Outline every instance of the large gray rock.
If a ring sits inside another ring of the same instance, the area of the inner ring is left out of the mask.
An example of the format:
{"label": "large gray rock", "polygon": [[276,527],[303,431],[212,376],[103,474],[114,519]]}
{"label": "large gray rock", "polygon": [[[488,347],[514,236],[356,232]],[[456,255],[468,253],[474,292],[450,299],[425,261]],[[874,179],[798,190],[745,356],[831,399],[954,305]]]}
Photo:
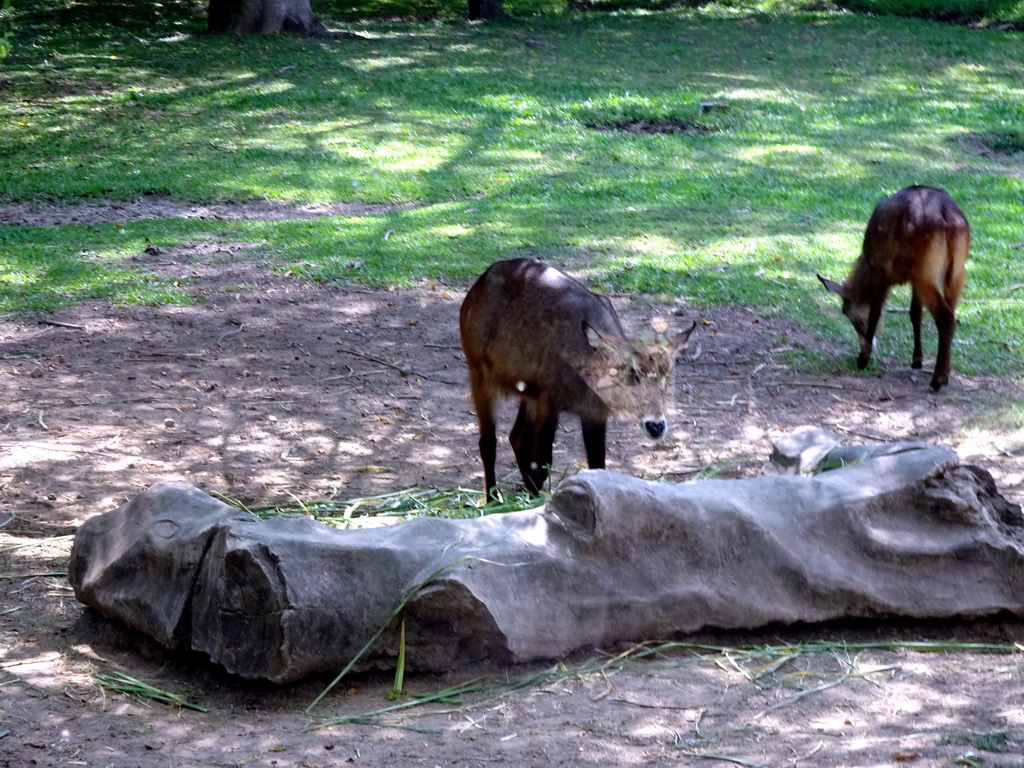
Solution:
{"label": "large gray rock", "polygon": [[[582,647],[671,636],[707,627],[754,628],[771,623],[811,622],[848,617],[970,618],[1005,612],[1024,615],[1024,531],[1020,508],[1003,500],[987,472],[961,464],[949,449],[908,444],[865,453],[857,463],[817,475],[655,484],[603,471],[587,472],[562,483],[544,509],[470,520],[420,519],[376,530],[338,531],[296,515],[259,522],[188,487],[157,484],[118,510],[89,519],[76,535],[70,574],[78,599],[166,643],[197,649],[235,674],[281,682],[343,668],[411,593],[405,613],[409,664],[422,669],[441,669],[476,660],[520,661],[558,657]],[[364,662],[388,663],[398,651],[394,629],[384,633]]]}

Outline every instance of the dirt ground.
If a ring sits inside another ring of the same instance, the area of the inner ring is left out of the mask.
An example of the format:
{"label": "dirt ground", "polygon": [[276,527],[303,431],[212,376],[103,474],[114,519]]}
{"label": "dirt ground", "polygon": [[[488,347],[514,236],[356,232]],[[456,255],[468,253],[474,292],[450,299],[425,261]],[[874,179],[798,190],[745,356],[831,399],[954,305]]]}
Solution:
{"label": "dirt ground", "polygon": [[[117,307],[95,300],[40,317],[0,318],[0,766],[413,766],[665,766],[723,764],[754,766],[860,766],[919,765],[1024,766],[1024,677],[1019,656],[1007,647],[1024,639],[1024,623],[1007,618],[939,625],[882,622],[701,635],[688,641],[733,647],[813,640],[1000,643],[1000,650],[853,649],[754,657],[687,648],[618,663],[596,651],[583,652],[560,667],[454,670],[447,676],[410,675],[406,691],[429,694],[481,675],[484,690],[452,703],[422,704],[362,723],[315,729],[321,716],[356,715],[389,706],[390,676],[369,674],[348,679],[309,716],[302,712],[327,680],[278,689],[230,678],[196,657],[174,654],[78,605],[66,581],[68,537],[84,519],[115,507],[155,481],[180,480],[249,503],[360,497],[414,486],[477,487],[482,482],[457,330],[457,313],[465,286],[431,285],[390,291],[310,285],[269,271],[248,245],[198,241],[136,257],[139,263],[185,282],[204,301],[189,307]],[[725,478],[763,473],[773,438],[800,424],[825,425],[852,443],[913,439],[951,445],[964,460],[991,470],[1007,499],[1024,501],[1024,434],[1004,427],[999,412],[1022,397],[1020,382],[958,374],[941,394],[928,394],[928,376],[884,355],[869,375],[806,376],[787,368],[785,351],[824,344],[787,320],[737,308],[650,305],[614,297],[627,328],[639,329],[654,313],[699,321],[700,358],[678,365],[671,439],[653,447],[631,423],[610,428],[609,468],[645,478],[685,481],[713,467]],[[61,209],[8,206],[0,211],[0,223],[123,220],[145,216],[280,217],[338,213],[265,206],[191,209],[150,200],[130,205]],[[186,695],[209,713],[179,709],[106,691],[92,677],[116,671]],[[566,423],[558,435],[555,472],[576,470],[582,457],[578,428]],[[515,483],[511,450],[503,443],[498,455],[506,487]],[[824,349],[847,372],[854,342]],[[550,676],[498,697],[502,685],[546,671]],[[910,332],[891,321],[887,333]]]}

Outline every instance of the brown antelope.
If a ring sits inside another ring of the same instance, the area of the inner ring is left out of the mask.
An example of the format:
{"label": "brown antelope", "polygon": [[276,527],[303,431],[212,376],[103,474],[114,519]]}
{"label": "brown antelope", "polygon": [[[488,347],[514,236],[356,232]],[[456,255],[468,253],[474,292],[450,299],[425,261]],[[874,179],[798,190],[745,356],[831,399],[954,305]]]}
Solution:
{"label": "brown antelope", "polygon": [[922,306],[929,310],[938,328],[938,350],[930,388],[935,392],[948,383],[951,345],[956,327],[955,309],[963,288],[970,241],[969,223],[961,210],[944,190],[925,186],[911,186],[883,199],[875,208],[865,231],[862,251],[846,281],[840,284],[817,275],[826,289],[842,297],[842,311],[850,320],[859,336],[860,348],[857,364],[859,369],[865,369],[872,353],[874,337],[888,292],[893,285],[912,283],[910,314],[914,337],[912,368],[922,368],[921,326]]}
{"label": "brown antelope", "polygon": [[460,309],[460,331],[479,428],[479,448],[484,467],[484,480],[488,501],[495,496],[496,407],[503,396],[517,396],[521,404],[509,438],[527,490],[539,494],[548,476],[559,415],[565,411],[579,416],[588,465],[593,469],[605,467],[606,424],[610,416],[618,414],[638,416],[643,430],[654,440],[662,437],[668,428],[665,403],[676,355],[685,347],[696,322],[689,329],[669,338],[659,331],[643,339],[627,339],[609,298],[592,293],[575,279],[536,259],[497,261],[473,284]]}

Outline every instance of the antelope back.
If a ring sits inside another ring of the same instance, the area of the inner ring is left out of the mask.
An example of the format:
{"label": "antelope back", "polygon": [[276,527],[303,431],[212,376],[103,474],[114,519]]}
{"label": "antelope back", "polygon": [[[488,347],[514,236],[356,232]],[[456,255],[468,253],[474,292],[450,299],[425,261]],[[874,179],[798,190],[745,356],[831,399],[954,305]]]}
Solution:
{"label": "antelope back", "polygon": [[970,240],[969,226],[966,218],[953,199],[943,190],[931,187],[916,186],[906,188],[882,200],[876,207],[866,228],[861,259],[864,263],[850,278],[866,285],[855,287],[862,291],[866,291],[872,281],[890,286],[909,282],[918,287],[931,286],[942,295],[947,295],[949,287],[955,289],[954,304],[962,286]]}

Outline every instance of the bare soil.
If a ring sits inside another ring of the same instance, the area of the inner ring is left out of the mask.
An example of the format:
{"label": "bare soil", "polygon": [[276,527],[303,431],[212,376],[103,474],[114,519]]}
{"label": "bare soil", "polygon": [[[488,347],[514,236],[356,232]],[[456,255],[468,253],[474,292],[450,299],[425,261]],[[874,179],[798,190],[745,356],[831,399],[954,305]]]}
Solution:
{"label": "bare soil", "polygon": [[[925,653],[905,647],[797,655],[773,668],[773,660],[680,649],[594,671],[595,651],[565,661],[570,669],[503,696],[467,695],[463,706],[428,704],[377,719],[378,726],[350,724],[306,731],[317,719],[302,712],[327,680],[279,688],[232,679],[196,656],[174,654],[78,605],[66,582],[68,539],[82,520],[115,507],[155,481],[179,480],[249,503],[359,497],[410,487],[480,486],[475,427],[457,335],[457,312],[466,286],[429,285],[401,290],[316,286],[273,273],[241,243],[190,242],[169,251],[137,254],[137,261],[186,281],[203,302],[187,307],[118,307],[89,301],[47,316],[0,319],[0,766],[443,766],[675,765],[834,766],[945,765],[1024,766],[1024,679],[1018,654],[964,650]],[[826,378],[796,374],[785,365],[787,349],[824,346],[820,340],[782,318],[731,307],[660,306],[614,297],[626,326],[638,329],[654,314],[697,319],[703,354],[677,369],[672,439],[652,447],[632,424],[613,424],[609,442],[610,468],[641,477],[686,481],[703,469],[738,478],[764,472],[773,437],[803,423],[830,427],[851,442],[921,440],[953,446],[964,460],[987,468],[1011,501],[1024,498],[1024,434],[1001,426],[1000,411],[1021,399],[1019,382],[954,373],[950,387],[937,395],[927,393],[929,374],[883,356],[868,375],[849,372],[853,346],[823,349],[844,372]],[[1024,626],[1014,617],[939,625],[880,622],[700,636],[688,640],[727,646],[774,644],[824,637],[834,641],[947,640],[1012,644],[1024,639]],[[74,208],[1,207],[0,221],[40,224],[153,216],[279,217],[337,213],[332,209],[298,211],[274,206],[188,208],[150,199],[127,205]],[[324,700],[314,715],[360,714],[386,706],[391,679],[369,673],[348,680]],[[180,709],[103,690],[92,676],[114,670],[187,695],[210,713]],[[487,693],[543,670],[534,666],[453,671],[448,676],[410,675],[407,692],[430,693],[479,675]],[[555,472],[578,470],[582,456],[578,429],[566,422],[559,434]],[[507,487],[517,482],[510,450],[498,448]],[[890,322],[889,334],[908,330]]]}

